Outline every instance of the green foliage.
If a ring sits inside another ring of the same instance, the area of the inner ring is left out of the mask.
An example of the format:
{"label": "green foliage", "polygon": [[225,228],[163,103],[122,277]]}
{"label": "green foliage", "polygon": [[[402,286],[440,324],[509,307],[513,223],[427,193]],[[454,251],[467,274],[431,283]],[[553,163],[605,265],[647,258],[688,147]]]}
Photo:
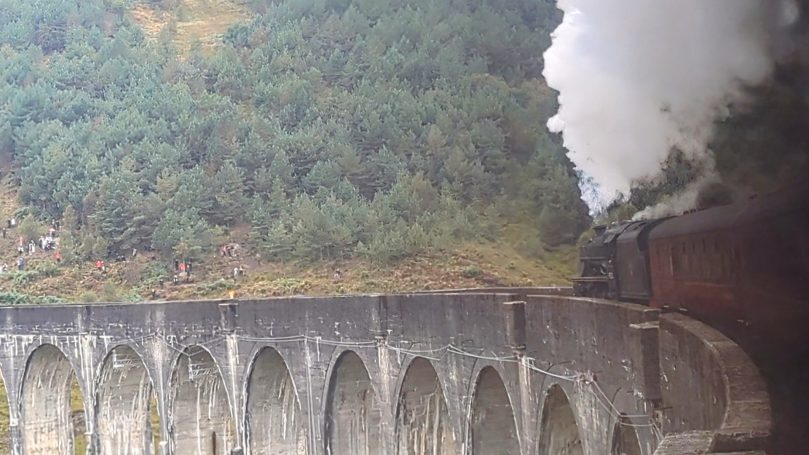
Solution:
{"label": "green foliage", "polygon": [[483,276],[483,272],[479,267],[471,266],[466,268],[461,271],[461,275],[466,278],[473,279],[479,278]]}
{"label": "green foliage", "polygon": [[219,231],[208,224],[198,213],[194,208],[183,211],[168,210],[158,224],[152,237],[152,247],[162,252],[167,256],[182,258],[201,258],[205,253],[213,250],[218,240]]}
{"label": "green foliage", "polygon": [[236,285],[232,280],[220,279],[212,282],[204,283],[201,287],[200,292],[205,295],[208,295],[221,292],[230,290],[235,289]]}
{"label": "green foliage", "polygon": [[62,303],[61,299],[50,296],[32,296],[27,294],[14,292],[0,292],[0,305],[12,305],[35,304]]}
{"label": "green foliage", "polygon": [[99,300],[99,296],[95,293],[90,291],[86,291],[79,295],[78,300],[78,302],[83,303],[91,303],[98,302]]}
{"label": "green foliage", "polygon": [[[0,0],[0,152],[13,157],[21,202],[45,219],[64,218],[62,248],[66,263],[152,247],[168,257],[199,257],[214,252],[223,232],[248,222],[252,243],[265,257],[281,260],[337,259],[359,255],[390,262],[468,238],[496,238],[499,225],[512,221],[537,225],[545,247],[574,242],[589,221],[572,167],[559,144],[545,134],[544,123],[557,104],[541,77],[543,52],[560,17],[552,1],[482,0],[395,2],[372,0],[299,0],[284,2],[250,1],[256,20],[232,27],[212,56],[195,50],[179,59],[167,39],[151,40],[124,14],[129,3],[118,0],[15,2]],[[160,9],[179,8],[176,1],[162,1]]]}
{"label": "green foliage", "polygon": [[[44,234],[45,230],[42,224],[36,220],[33,216],[26,216],[19,224],[18,228],[19,236],[21,236],[26,243],[32,239],[36,243],[38,238]],[[37,243],[37,249],[39,246]]]}
{"label": "green foliage", "polygon": [[59,273],[58,267],[52,263],[46,262],[44,263],[39,263],[28,269],[20,271],[15,270],[8,272],[8,276],[11,277],[12,289],[20,291],[27,289],[29,284],[48,278],[57,276]]}

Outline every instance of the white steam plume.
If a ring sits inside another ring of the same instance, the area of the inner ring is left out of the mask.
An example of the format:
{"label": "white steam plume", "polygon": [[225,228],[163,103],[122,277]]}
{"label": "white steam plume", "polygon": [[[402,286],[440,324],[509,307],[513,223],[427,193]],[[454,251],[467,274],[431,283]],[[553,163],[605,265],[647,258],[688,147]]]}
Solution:
{"label": "white steam plume", "polygon": [[745,103],[744,88],[766,83],[774,68],[775,30],[796,21],[799,13],[793,0],[558,0],[557,5],[565,13],[563,22],[553,34],[553,43],[545,55],[545,76],[549,85],[560,92],[558,114],[547,122],[550,130],[562,133],[571,160],[599,186],[600,203],[613,199],[618,192],[628,194],[633,181],[656,174],[672,148],[678,148],[692,158],[703,159],[712,170],[712,157],[706,146],[712,137],[715,120],[728,115],[729,107]]}

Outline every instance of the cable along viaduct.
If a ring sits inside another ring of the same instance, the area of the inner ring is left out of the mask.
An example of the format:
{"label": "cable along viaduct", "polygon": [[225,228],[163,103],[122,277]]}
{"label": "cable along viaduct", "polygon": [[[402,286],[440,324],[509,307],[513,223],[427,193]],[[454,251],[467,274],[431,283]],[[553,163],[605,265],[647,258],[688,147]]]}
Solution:
{"label": "cable along viaduct", "polygon": [[[85,434],[88,454],[421,455],[624,455],[729,453],[759,455],[770,431],[769,398],[755,368],[740,348],[713,330],[681,315],[663,315],[650,308],[554,295],[531,296],[547,289],[411,295],[8,307],[0,308],[0,369],[8,394],[13,455],[74,454],[74,421],[69,408],[71,382],[75,376],[83,396]],[[160,420],[154,438],[150,416],[156,411]]]}

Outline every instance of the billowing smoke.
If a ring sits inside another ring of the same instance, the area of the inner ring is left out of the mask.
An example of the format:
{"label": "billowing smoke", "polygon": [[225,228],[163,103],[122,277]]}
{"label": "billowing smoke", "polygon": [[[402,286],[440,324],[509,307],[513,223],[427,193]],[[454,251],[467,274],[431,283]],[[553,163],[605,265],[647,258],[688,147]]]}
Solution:
{"label": "billowing smoke", "polygon": [[[655,219],[670,216],[679,215],[693,209],[708,208],[708,206],[702,206],[699,202],[706,192],[706,190],[715,186],[721,185],[721,180],[715,171],[711,163],[705,163],[701,171],[701,175],[688,185],[681,191],[675,194],[665,196],[656,204],[646,208],[636,213],[633,217],[634,220],[649,219]],[[722,203],[727,203],[732,202],[732,193],[729,198],[719,201]],[[721,205],[719,204],[710,204],[710,206]]]}
{"label": "billowing smoke", "polygon": [[679,149],[701,166],[703,173],[678,201],[678,210],[695,202],[698,184],[715,182],[713,158],[708,148],[716,123],[747,102],[746,89],[764,84],[771,78],[780,52],[784,52],[781,34],[799,19],[800,9],[793,0],[624,0],[619,2],[600,0],[558,0],[558,7],[565,13],[563,22],[554,33],[552,45],[545,54],[545,76],[550,86],[559,91],[560,112],[547,123],[550,130],[562,133],[571,160],[598,185],[598,201],[588,201],[592,206],[612,199],[619,193],[628,194],[633,182],[657,174],[662,162],[673,149]]}

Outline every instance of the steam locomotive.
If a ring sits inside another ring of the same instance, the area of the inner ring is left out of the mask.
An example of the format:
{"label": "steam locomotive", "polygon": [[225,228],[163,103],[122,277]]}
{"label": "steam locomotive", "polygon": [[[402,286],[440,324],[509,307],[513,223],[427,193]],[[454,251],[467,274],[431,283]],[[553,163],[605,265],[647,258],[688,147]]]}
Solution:
{"label": "steam locomotive", "polygon": [[663,219],[624,222],[595,228],[595,237],[581,248],[579,274],[574,280],[574,292],[580,296],[625,300],[687,313],[731,334],[742,333],[787,343],[806,343],[809,319],[809,199],[804,191],[790,194],[779,193]]}

